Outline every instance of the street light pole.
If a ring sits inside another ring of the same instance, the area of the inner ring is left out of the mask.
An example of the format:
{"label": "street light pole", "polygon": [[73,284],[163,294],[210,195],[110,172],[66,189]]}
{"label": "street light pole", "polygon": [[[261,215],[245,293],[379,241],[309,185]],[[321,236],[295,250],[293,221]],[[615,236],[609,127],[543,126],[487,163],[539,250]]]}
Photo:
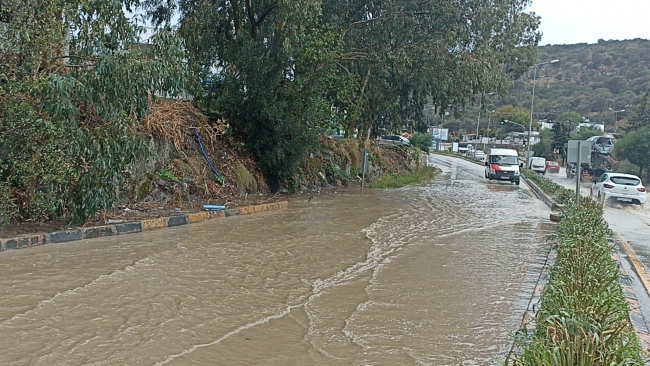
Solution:
{"label": "street light pole", "polygon": [[539,63],[532,66],[534,70],[534,78],[531,101],[530,118],[529,126],[528,131],[527,147],[526,152],[530,151],[531,141],[531,136],[533,116],[534,101],[535,89],[536,79],[536,75],[537,67],[547,64],[559,62],[559,61],[560,60],[556,59],[555,60]]}
{"label": "street light pole", "polygon": [[489,117],[488,120],[488,124],[487,129],[490,130],[492,121],[492,115],[495,111],[496,110],[491,110],[489,111],[488,112]]}

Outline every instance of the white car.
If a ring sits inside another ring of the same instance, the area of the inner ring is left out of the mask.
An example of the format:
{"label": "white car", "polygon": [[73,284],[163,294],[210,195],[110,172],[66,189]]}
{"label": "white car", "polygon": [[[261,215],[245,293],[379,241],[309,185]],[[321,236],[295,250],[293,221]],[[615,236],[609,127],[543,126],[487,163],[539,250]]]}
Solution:
{"label": "white car", "polygon": [[409,146],[409,140],[403,136],[397,135],[384,135],[386,136],[381,136],[378,140],[379,144],[385,146],[395,145],[400,146]]}
{"label": "white car", "polygon": [[485,156],[485,155],[484,151],[480,150],[476,150],[474,153],[474,157],[478,159],[483,160]]}
{"label": "white car", "polygon": [[634,175],[619,173],[605,173],[600,178],[590,189],[590,194],[604,201],[611,199],[617,202],[623,202],[636,203],[640,205],[644,205],[647,199],[646,189],[643,185],[641,179]]}

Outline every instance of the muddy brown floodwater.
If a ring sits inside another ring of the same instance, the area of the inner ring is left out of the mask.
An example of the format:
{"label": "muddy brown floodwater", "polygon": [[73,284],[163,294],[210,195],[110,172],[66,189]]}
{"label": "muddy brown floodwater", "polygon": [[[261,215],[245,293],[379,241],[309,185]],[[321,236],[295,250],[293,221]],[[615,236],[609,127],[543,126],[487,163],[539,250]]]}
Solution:
{"label": "muddy brown floodwater", "polygon": [[0,365],[471,365],[488,365],[503,362],[512,345],[512,334],[519,326],[549,248],[545,238],[553,228],[523,186],[486,182],[481,167],[447,157],[430,157],[430,163],[443,167],[443,174],[431,183],[394,190],[372,190],[315,196],[311,201],[304,197],[294,197],[285,211],[228,218],[150,232],[3,252],[0,256]]}

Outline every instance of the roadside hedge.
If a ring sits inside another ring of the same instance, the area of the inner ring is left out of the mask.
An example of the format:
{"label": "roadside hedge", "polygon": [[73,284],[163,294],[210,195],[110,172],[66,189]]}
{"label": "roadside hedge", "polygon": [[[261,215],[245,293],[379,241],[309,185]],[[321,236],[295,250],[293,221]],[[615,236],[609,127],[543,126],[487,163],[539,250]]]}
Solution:
{"label": "roadside hedge", "polygon": [[541,296],[541,306],[535,318],[535,331],[529,334],[525,326],[518,334],[516,344],[520,351],[507,361],[505,365],[643,365],[642,350],[629,319],[629,311],[619,282],[620,274],[617,263],[612,259],[613,245],[610,241],[612,234],[603,218],[603,206],[591,198],[584,198],[577,203],[573,200],[568,200],[563,212],[554,241],[557,257],[549,275],[549,282]]}
{"label": "roadside hedge", "polygon": [[576,193],[572,190],[563,187],[542,175],[530,169],[522,168],[520,170],[522,175],[523,175],[534,183],[543,191],[549,195],[557,204],[567,204],[574,201]]}

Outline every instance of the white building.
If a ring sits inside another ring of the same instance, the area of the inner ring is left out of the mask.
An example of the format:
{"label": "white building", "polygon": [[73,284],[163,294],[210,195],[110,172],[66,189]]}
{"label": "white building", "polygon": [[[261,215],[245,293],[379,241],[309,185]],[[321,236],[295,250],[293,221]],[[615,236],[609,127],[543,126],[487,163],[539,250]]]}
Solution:
{"label": "white building", "polygon": [[545,120],[541,120],[538,122],[539,124],[538,130],[548,129],[552,129],[553,127],[553,122],[551,121]]}
{"label": "white building", "polygon": [[579,124],[578,129],[582,127],[595,127],[599,129],[604,132],[605,123],[603,122],[587,122]]}

